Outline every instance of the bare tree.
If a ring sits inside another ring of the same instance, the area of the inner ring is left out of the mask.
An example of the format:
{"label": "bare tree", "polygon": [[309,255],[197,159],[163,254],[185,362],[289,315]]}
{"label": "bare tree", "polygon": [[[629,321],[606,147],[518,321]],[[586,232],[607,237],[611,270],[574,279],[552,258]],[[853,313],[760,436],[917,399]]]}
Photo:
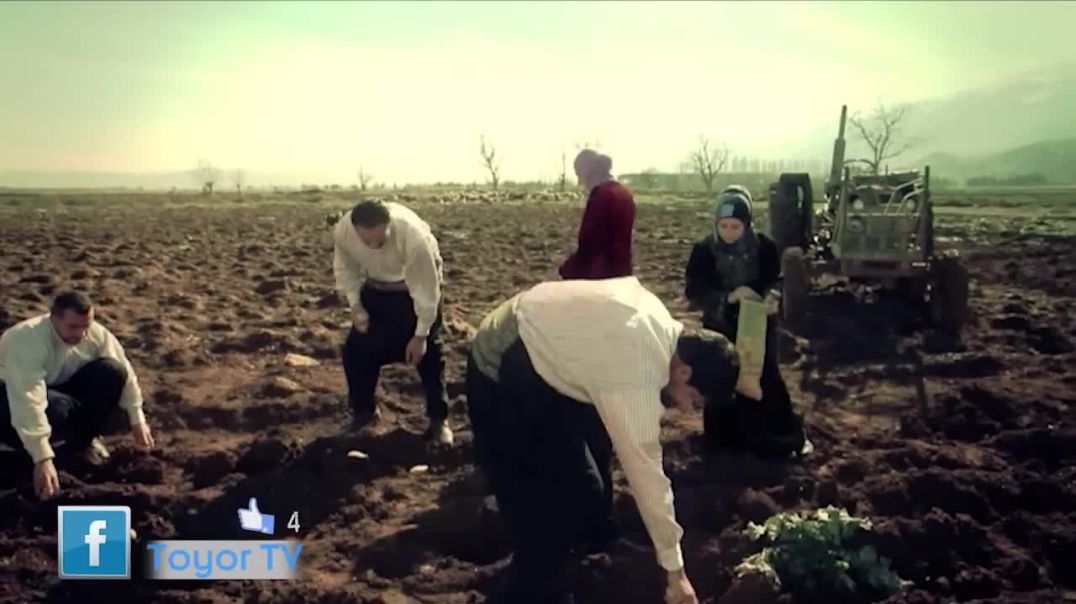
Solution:
{"label": "bare tree", "polygon": [[201,184],[203,194],[211,195],[216,182],[219,177],[219,171],[213,166],[211,162],[205,159],[199,159],[196,172],[196,176]]}
{"label": "bare tree", "polygon": [[372,175],[365,171],[364,167],[360,166],[358,171],[359,187],[362,192],[365,192],[372,181]]}
{"label": "bare tree", "polygon": [[878,175],[884,163],[888,160],[897,157],[909,149],[910,143],[902,138],[904,121],[908,111],[908,105],[903,105],[892,108],[887,108],[880,102],[867,121],[855,115],[849,119],[857,130],[870,151],[870,157],[851,161],[860,161],[868,165],[870,170],[874,175]]}
{"label": "bare tree", "polygon": [[726,145],[716,146],[704,137],[700,137],[699,146],[691,155],[690,162],[694,171],[702,180],[708,193],[712,193],[714,179],[723,169],[729,158],[729,151]]}
{"label": "bare tree", "polygon": [[489,173],[493,190],[497,192],[499,183],[500,162],[496,157],[496,149],[491,145],[487,145],[484,135],[481,136],[480,151],[484,166]]}
{"label": "bare tree", "polygon": [[562,150],[561,159],[561,170],[558,183],[560,192],[564,192],[566,190],[567,178],[566,160],[567,156],[566,152]]}
{"label": "bare tree", "polygon": [[232,179],[234,184],[236,188],[238,196],[242,197],[243,192],[243,188],[246,183],[246,175],[244,170],[240,169],[233,172]]}

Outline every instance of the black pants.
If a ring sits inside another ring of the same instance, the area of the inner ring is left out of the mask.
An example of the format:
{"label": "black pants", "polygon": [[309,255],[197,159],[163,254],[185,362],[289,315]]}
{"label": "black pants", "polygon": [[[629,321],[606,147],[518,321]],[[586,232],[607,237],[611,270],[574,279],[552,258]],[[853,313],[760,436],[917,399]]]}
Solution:
{"label": "black pants", "polygon": [[535,603],[552,601],[565,586],[562,579],[573,554],[601,545],[615,534],[612,513],[613,489],[610,466],[612,445],[594,406],[561,395],[537,376],[523,342],[518,340],[503,356],[498,383],[481,373],[469,357],[466,380],[468,408],[473,434],[476,459],[494,494],[513,545],[512,579],[506,601]]}
{"label": "black pants", "polygon": [[[372,412],[375,406],[374,396],[381,367],[387,364],[404,362],[406,346],[413,336],[417,321],[411,297],[407,291],[387,292],[365,287],[360,293],[361,303],[370,316],[369,330],[364,334],[351,328],[343,349],[343,366],[347,382],[349,404],[355,413]],[[441,329],[442,318],[440,310],[427,338],[427,352],[417,367],[426,398],[426,413],[431,420],[444,420],[447,416],[447,398],[445,389]]]}
{"label": "black pants", "polygon": [[[712,450],[747,451],[766,457],[784,457],[801,450],[805,440],[802,419],[795,413],[789,392],[780,372],[775,324],[771,319],[767,324],[767,346],[760,380],[763,396],[762,401],[755,401],[737,394],[728,401],[710,405],[704,410],[704,429],[707,447]],[[720,325],[704,325],[704,327],[718,331],[734,342],[737,334],[737,323],[733,320],[730,328],[728,323]]]}
{"label": "black pants", "polygon": [[[124,365],[115,359],[103,358],[88,363],[75,372],[68,381],[48,388],[47,397],[46,417],[52,429],[51,441],[63,440],[70,449],[84,448],[94,438],[102,433],[111,415],[116,412],[121,394],[128,376]],[[11,447],[21,449],[23,445],[11,422],[10,408],[5,384],[0,381],[0,439]]]}

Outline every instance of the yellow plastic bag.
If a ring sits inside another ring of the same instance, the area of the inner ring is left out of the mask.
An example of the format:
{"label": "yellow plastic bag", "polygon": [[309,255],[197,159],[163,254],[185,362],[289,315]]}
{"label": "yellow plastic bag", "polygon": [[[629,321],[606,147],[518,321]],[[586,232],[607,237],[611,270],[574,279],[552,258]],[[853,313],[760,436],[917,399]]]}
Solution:
{"label": "yellow plastic bag", "polygon": [[735,346],[740,360],[740,371],[736,391],[750,398],[761,401],[762,393],[760,384],[762,369],[766,353],[766,336],[768,316],[766,304],[744,299],[739,302],[740,308]]}

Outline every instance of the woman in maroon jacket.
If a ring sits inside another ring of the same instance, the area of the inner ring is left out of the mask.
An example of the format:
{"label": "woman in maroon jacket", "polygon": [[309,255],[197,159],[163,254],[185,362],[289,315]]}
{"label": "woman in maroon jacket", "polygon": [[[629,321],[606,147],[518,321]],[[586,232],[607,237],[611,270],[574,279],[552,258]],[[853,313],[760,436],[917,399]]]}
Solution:
{"label": "woman in maroon jacket", "polygon": [[635,204],[631,192],[611,177],[612,159],[587,148],[579,153],[574,162],[574,167],[580,186],[589,194],[579,230],[577,250],[566,259],[559,269],[560,276],[564,279],[602,279],[629,276],[633,273],[632,264],[632,232],[635,214]]}

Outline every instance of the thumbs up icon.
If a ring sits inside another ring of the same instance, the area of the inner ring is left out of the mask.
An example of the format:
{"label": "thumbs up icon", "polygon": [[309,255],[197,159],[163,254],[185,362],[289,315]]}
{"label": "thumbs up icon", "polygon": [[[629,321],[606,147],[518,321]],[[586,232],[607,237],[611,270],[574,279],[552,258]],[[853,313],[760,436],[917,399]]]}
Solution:
{"label": "thumbs up icon", "polygon": [[245,530],[262,533],[270,535],[274,533],[275,520],[273,515],[263,514],[258,510],[256,498],[253,497],[249,500],[247,509],[242,508],[238,509],[238,514],[241,528]]}

